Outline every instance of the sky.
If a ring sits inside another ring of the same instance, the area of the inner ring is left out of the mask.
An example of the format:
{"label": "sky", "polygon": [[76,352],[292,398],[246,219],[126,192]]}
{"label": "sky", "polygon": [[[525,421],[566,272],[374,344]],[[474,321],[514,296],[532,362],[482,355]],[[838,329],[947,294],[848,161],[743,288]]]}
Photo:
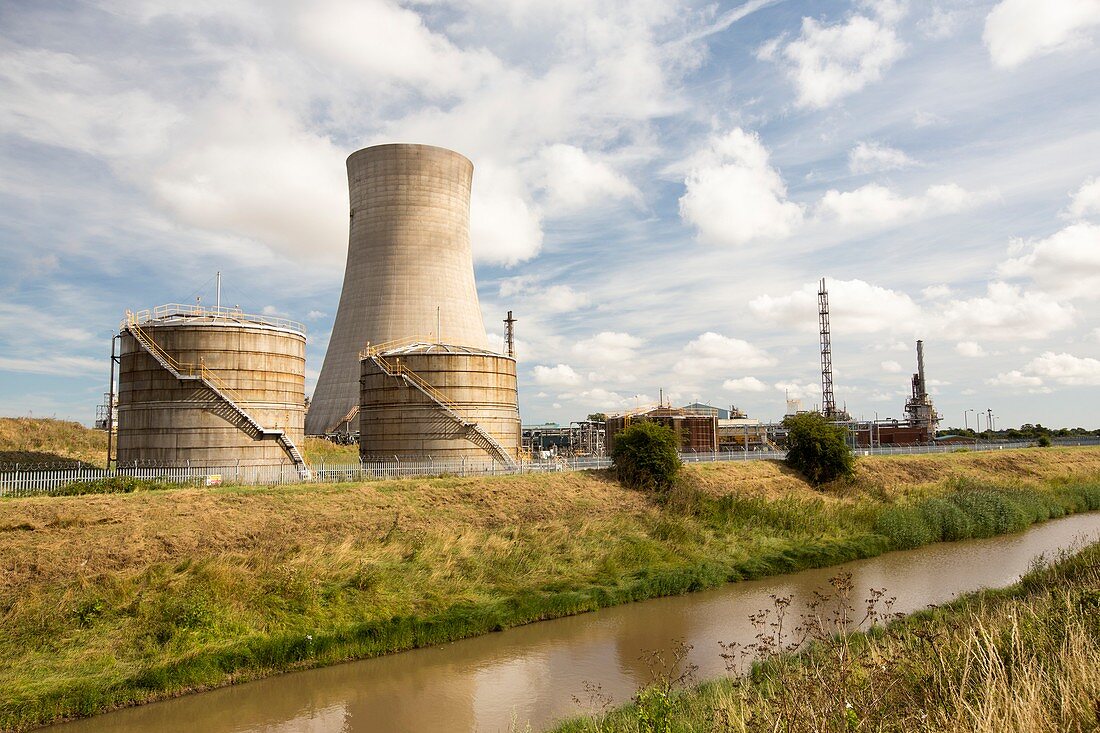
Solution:
{"label": "sky", "polygon": [[765,421],[782,417],[787,395],[811,408],[821,401],[816,290],[824,276],[830,293],[835,396],[855,417],[901,417],[915,366],[915,339],[923,339],[932,395],[946,426],[974,425],[976,411],[993,410],[997,425],[1100,426],[1100,0],[747,1],[714,3],[688,0],[321,0],[317,2],[114,0],[67,2],[0,1],[0,413],[92,421],[108,380],[110,342],[126,309],[214,300],[214,272],[223,273],[223,303],[303,321],[308,327],[307,394],[316,383],[339,298],[347,247],[347,155],[384,141],[425,143],[458,150],[474,162],[471,237],[481,306],[492,345],[502,345],[503,317],[515,311],[523,422],[566,422],[655,402],[732,404]]}

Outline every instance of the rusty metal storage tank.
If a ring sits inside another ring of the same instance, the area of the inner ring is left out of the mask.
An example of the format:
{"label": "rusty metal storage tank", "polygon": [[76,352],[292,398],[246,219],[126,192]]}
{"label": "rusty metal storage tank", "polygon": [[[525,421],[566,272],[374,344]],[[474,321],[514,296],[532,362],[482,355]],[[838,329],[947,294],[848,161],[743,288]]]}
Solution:
{"label": "rusty metal storage tank", "polygon": [[495,462],[509,467],[519,456],[521,436],[515,359],[483,349],[446,344],[414,342],[402,347],[371,347],[363,352],[359,415],[361,459],[365,460],[430,459],[437,461],[459,461],[466,459],[473,464]]}
{"label": "rusty metal storage tank", "polygon": [[347,161],[350,201],[349,247],[342,291],[331,337],[306,421],[307,435],[324,435],[350,419],[358,402],[360,370],[358,354],[367,342],[377,344],[429,333],[434,341],[485,350],[487,342],[475,284],[469,234],[469,206],[473,166],[467,158],[451,150],[427,145],[389,144],[365,148],[352,154]]}
{"label": "rusty metal storage tank", "polygon": [[304,435],[304,406],[305,330],[301,324],[283,319],[241,313],[235,309],[170,304],[128,315],[122,326],[118,384],[118,463],[148,462],[162,465],[241,466],[285,465],[307,470],[298,448]]}

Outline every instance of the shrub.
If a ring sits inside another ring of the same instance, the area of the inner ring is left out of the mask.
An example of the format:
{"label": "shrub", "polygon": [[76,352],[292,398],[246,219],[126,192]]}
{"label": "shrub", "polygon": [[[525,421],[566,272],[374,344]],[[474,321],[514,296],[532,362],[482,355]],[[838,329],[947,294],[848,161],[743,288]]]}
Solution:
{"label": "shrub", "polygon": [[821,484],[852,474],[854,463],[852,452],[846,442],[846,430],[830,423],[821,415],[816,413],[804,413],[784,418],[784,424],[788,430],[786,463],[792,468],[798,471],[813,484]]}
{"label": "shrub", "polygon": [[1040,435],[1036,442],[1039,447],[1050,447],[1052,444],[1050,437],[1046,435]]}
{"label": "shrub", "polygon": [[641,421],[628,426],[616,436],[612,454],[612,459],[617,478],[625,486],[638,489],[663,491],[669,489],[682,465],[678,454],[679,440],[677,434],[671,429],[653,422]]}

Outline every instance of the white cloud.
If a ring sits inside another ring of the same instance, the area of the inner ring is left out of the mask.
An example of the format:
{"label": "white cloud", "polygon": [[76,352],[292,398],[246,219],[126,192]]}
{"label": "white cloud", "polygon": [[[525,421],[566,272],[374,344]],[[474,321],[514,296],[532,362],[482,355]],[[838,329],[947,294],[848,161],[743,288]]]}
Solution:
{"label": "white cloud", "polygon": [[797,399],[802,400],[819,397],[821,396],[821,385],[814,383],[801,383],[790,381],[792,382],[778,382],[773,385],[774,389],[781,392],[784,392],[789,399]]}
{"label": "white cloud", "polygon": [[606,331],[601,332],[590,338],[579,341],[572,347],[573,354],[591,363],[603,365],[617,365],[621,367],[625,366],[637,357],[637,350],[644,344],[642,340],[627,333]]}
{"label": "white cloud", "polygon": [[595,160],[584,151],[571,145],[556,144],[543,149],[538,156],[543,169],[540,176],[545,194],[544,204],[547,215],[566,215],[611,202],[625,200],[640,202],[642,194],[626,177],[601,161]]}
{"label": "white cloud", "polygon": [[855,174],[863,174],[902,169],[915,165],[915,161],[902,151],[876,142],[861,142],[849,151],[849,170]]}
{"label": "white cloud", "polygon": [[1100,299],[1100,225],[1081,222],[1073,224],[1045,239],[1033,242],[1014,242],[1014,249],[1029,249],[1026,254],[1002,263],[997,271],[1000,276],[1009,278],[1028,277],[1046,291],[1065,298]]}
{"label": "white cloud", "polygon": [[939,6],[934,6],[930,14],[919,22],[918,26],[925,37],[933,39],[942,39],[950,37],[957,31],[961,24],[960,12],[950,10],[946,10]]}
{"label": "white cloud", "polygon": [[471,195],[470,232],[472,252],[476,261],[509,266],[534,257],[541,249],[543,238],[540,215],[528,204],[526,188],[516,172],[483,160],[475,172]]}
{"label": "white cloud", "polygon": [[748,392],[764,392],[768,390],[768,385],[756,378],[751,376],[741,378],[725,380],[722,386],[724,390],[735,393]]}
{"label": "white cloud", "polygon": [[52,354],[47,356],[35,357],[14,357],[0,356],[0,371],[18,372],[61,376],[66,377],[100,377],[103,370],[104,360],[59,354]]}
{"label": "white cloud", "polygon": [[875,19],[864,15],[852,15],[846,22],[834,25],[823,25],[809,16],[802,19],[801,36],[779,48],[780,43],[764,48],[760,58],[781,57],[788,76],[797,89],[799,107],[823,108],[881,78],[884,73],[904,52],[904,44],[898,39],[893,27],[900,14],[890,9],[901,5],[894,3],[878,3]]}
{"label": "white cloud", "polygon": [[1100,24],[1100,3],[1096,0],[1004,0],[994,7],[986,18],[983,38],[995,65],[1002,68],[1013,68],[1034,57],[1087,44],[1095,27]]}
{"label": "white cloud", "polygon": [[1019,287],[1001,281],[988,284],[985,296],[949,301],[935,319],[935,327],[948,337],[960,338],[975,337],[987,340],[1043,339],[1058,331],[1071,327],[1076,321],[1076,311],[1071,305],[1063,305],[1042,293],[1024,291]]}
{"label": "white cloud", "polygon": [[401,84],[415,87],[416,92],[449,96],[476,88],[486,76],[501,72],[501,62],[487,50],[462,51],[445,36],[431,32],[417,13],[388,0],[323,0],[311,3],[298,14],[293,26],[305,47],[311,52],[328,61],[346,66],[368,84]]}
{"label": "white cloud", "polygon": [[902,369],[901,365],[896,361],[890,360],[880,362],[881,370],[887,373],[900,373]]}
{"label": "white cloud", "polygon": [[956,213],[978,205],[995,197],[994,192],[971,192],[953,183],[930,186],[923,196],[909,197],[903,196],[877,183],[871,183],[852,191],[842,192],[832,189],[826,192],[818,204],[815,212],[818,217],[848,225],[886,225],[904,221],[910,221],[921,217]]}
{"label": "white cloud", "polygon": [[[909,331],[922,320],[921,310],[908,295],[859,280],[831,280],[827,282],[830,300],[830,313],[833,326],[838,333],[855,334],[872,333],[897,329]],[[818,283],[808,283],[786,296],[761,295],[749,302],[749,311],[768,322],[795,328],[804,331],[816,331],[818,327]]]}
{"label": "white cloud", "polygon": [[972,341],[964,341],[956,344],[955,351],[960,355],[969,358],[978,358],[986,356],[986,353],[979,343]]}
{"label": "white cloud", "polygon": [[1071,218],[1080,219],[1090,215],[1100,215],[1100,178],[1091,178],[1083,183],[1073,197],[1067,213]]}
{"label": "white cloud", "polygon": [[683,356],[673,367],[675,372],[692,375],[700,375],[723,371],[737,371],[774,365],[777,361],[761,349],[743,340],[724,336],[713,332],[706,332],[690,342],[683,349]]}
{"label": "white cloud", "polygon": [[559,364],[553,367],[549,367],[542,365],[536,365],[532,371],[533,377],[536,384],[554,386],[571,386],[582,383],[582,377],[571,366],[564,364]]}
{"label": "white cloud", "polygon": [[1100,386],[1100,360],[1087,357],[1079,357],[1066,353],[1055,353],[1047,351],[1031,361],[1027,366],[1026,371],[1034,375],[1057,382],[1064,385],[1075,386]]}
{"label": "white cloud", "polygon": [[802,223],[803,213],[799,205],[787,200],[787,190],[781,176],[769,163],[769,155],[756,133],[735,128],[725,135],[711,138],[708,148],[695,156],[685,181],[686,191],[679,201],[680,216],[696,228],[700,240],[708,243],[738,246],[758,240],[781,239],[790,235]]}
{"label": "white cloud", "polygon": [[987,380],[987,384],[995,386],[1018,387],[1027,387],[1034,388],[1043,386],[1042,379],[1038,377],[1025,375],[1020,370],[1013,370],[1008,372],[1000,373],[994,377]]}
{"label": "white cloud", "polygon": [[229,231],[300,259],[307,251],[310,257],[341,262],[347,247],[347,187],[344,165],[345,153],[324,137],[304,130],[280,97],[283,92],[254,66],[247,65],[226,75],[225,86],[194,114],[188,133],[175,140],[170,154],[153,174],[152,187],[158,201],[182,222],[211,231]]}
{"label": "white cloud", "polygon": [[952,292],[950,287],[945,284],[936,284],[938,285],[929,286],[921,290],[923,296],[927,299],[932,300],[937,300],[948,297]]}
{"label": "white cloud", "polygon": [[121,155],[129,166],[132,159],[162,150],[171,138],[171,131],[182,116],[171,105],[159,102],[146,92],[112,79],[108,73],[73,55],[41,49],[21,49],[4,53],[0,71],[0,126],[5,132],[50,145],[58,145],[117,161]]}
{"label": "white cloud", "polygon": [[505,278],[500,281],[498,291],[499,297],[508,303],[508,307],[520,312],[529,313],[533,315],[567,313],[587,306],[590,302],[589,296],[566,284],[546,284],[538,277],[531,274],[510,278]]}

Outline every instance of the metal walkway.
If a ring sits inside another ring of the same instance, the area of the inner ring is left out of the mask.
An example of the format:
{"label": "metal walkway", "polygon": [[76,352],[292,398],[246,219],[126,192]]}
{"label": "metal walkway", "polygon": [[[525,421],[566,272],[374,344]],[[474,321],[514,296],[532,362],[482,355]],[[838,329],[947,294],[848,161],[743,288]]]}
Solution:
{"label": "metal walkway", "polygon": [[393,347],[393,344],[384,344],[366,348],[360,356],[368,358],[382,371],[389,376],[402,380],[419,391],[440,408],[442,412],[462,428],[463,437],[484,450],[491,456],[502,463],[509,469],[515,469],[518,465],[515,458],[509,454],[503,446],[477,423],[466,420],[460,412],[459,406],[450,400],[432,385],[400,363],[392,364],[382,357],[381,353],[384,349]]}
{"label": "metal walkway", "polygon": [[216,396],[236,417],[243,431],[255,440],[275,440],[289,456],[300,476],[308,479],[309,469],[297,447],[284,430],[265,428],[237,403],[242,401],[234,394],[227,384],[201,363],[197,365],[179,362],[158,346],[152,338],[139,326],[136,318],[128,311],[125,330],[133,336],[136,342],[166,370],[181,382],[197,382]]}

